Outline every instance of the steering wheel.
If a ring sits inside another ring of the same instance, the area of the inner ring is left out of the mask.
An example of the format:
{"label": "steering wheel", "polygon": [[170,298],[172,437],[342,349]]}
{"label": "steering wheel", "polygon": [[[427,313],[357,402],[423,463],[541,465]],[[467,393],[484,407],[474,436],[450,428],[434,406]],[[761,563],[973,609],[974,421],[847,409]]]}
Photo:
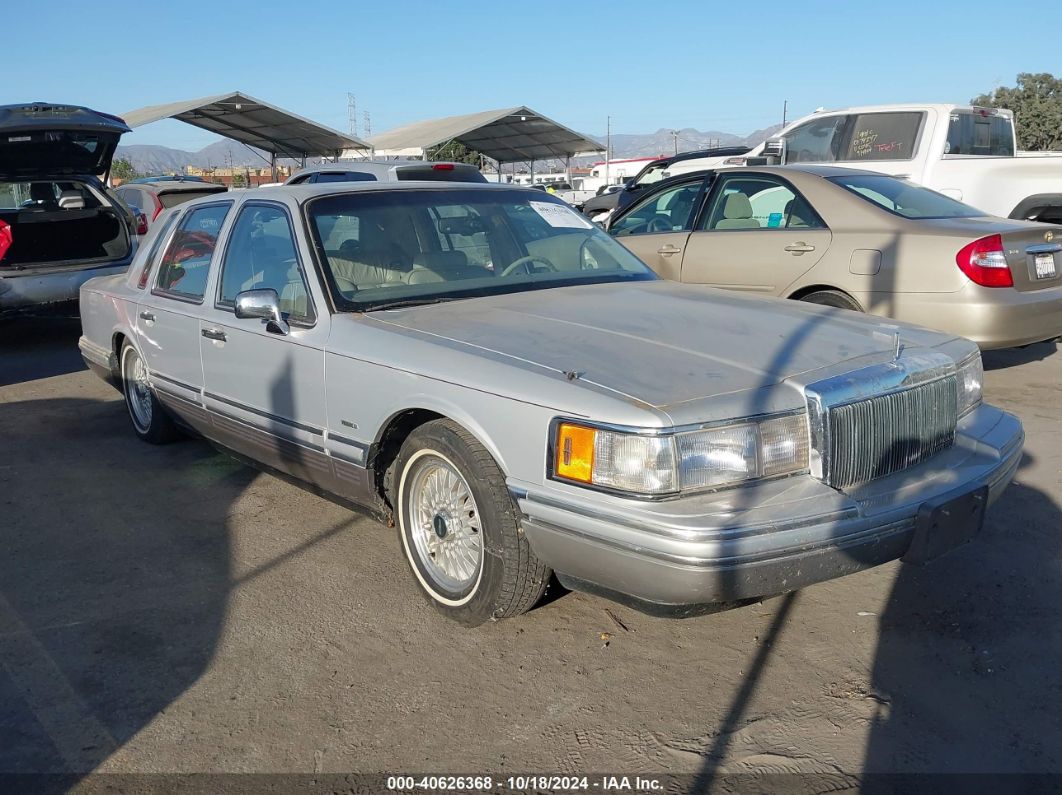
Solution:
{"label": "steering wheel", "polygon": [[542,257],[533,255],[521,257],[515,260],[501,271],[500,277],[504,277],[508,276],[522,266],[529,275],[538,271],[538,268],[532,267],[534,263],[538,263],[544,266],[547,271],[555,273],[558,269],[552,262]]}
{"label": "steering wheel", "polygon": [[660,216],[655,216],[648,221],[646,228],[647,232],[656,232],[673,231],[672,225],[668,219]]}

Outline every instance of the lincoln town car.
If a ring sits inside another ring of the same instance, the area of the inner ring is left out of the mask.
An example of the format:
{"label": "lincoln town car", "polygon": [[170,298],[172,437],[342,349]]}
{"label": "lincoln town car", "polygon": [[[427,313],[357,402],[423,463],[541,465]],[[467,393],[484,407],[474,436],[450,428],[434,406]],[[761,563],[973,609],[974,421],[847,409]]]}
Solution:
{"label": "lincoln town car", "polygon": [[[552,580],[657,614],[686,616],[738,605],[899,559],[921,564],[973,538],[1018,465],[1024,434],[1018,419],[982,401],[980,350],[966,339],[846,310],[663,281],[632,253],[553,196],[511,186],[406,181],[285,186],[208,196],[167,210],[153,226],[127,273],[89,280],[81,289],[82,353],[89,366],[122,391],[134,434],[157,445],[191,432],[252,464],[394,523],[416,587],[444,614],[470,627],[532,609]],[[963,565],[957,555],[931,565]]]}

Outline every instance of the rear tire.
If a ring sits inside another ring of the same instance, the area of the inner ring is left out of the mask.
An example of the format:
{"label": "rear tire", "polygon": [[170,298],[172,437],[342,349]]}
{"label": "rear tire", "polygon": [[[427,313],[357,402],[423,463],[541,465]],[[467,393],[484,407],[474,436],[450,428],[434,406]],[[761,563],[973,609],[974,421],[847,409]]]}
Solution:
{"label": "rear tire", "polygon": [[801,297],[797,300],[815,304],[845,309],[858,312],[863,312],[862,308],[849,296],[839,291],[831,290],[824,290],[813,292]]}
{"label": "rear tire", "polygon": [[150,384],[149,374],[146,363],[133,345],[127,342],[122,347],[121,364],[122,392],[134,431],[141,440],[154,444],[166,444],[179,438],[180,434],[164,407],[159,403]]}
{"label": "rear tire", "polygon": [[389,495],[395,510],[397,528],[408,564],[424,596],[444,615],[468,627],[525,613],[539,601],[550,580],[551,570],[536,558],[520,528],[503,474],[489,452],[466,430],[450,420],[436,420],[414,429],[403,445],[393,468]]}

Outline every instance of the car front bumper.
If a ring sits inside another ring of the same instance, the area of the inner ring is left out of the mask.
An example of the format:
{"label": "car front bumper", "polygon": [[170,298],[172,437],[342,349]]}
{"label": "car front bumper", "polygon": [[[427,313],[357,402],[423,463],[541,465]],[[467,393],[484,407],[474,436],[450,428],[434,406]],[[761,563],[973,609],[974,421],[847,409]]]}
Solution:
{"label": "car front bumper", "polygon": [[989,504],[997,498],[1012,478],[1020,461],[1024,434],[1019,420],[991,406],[982,406],[961,420],[954,447],[921,464],[843,493],[805,475],[748,487],[657,502],[629,500],[551,483],[538,487],[510,480],[509,487],[523,516],[520,523],[535,553],[554,570],[565,586],[598,593],[654,614],[693,615],[733,603],[784,593],[901,558],[910,548],[919,512],[927,504],[939,504],[986,488]]}
{"label": "car front bumper", "polygon": [[128,269],[130,258],[118,261],[86,266],[27,268],[23,270],[0,270],[0,314],[25,311],[33,308],[51,304],[78,301],[80,288],[85,282],[93,278],[123,273]]}

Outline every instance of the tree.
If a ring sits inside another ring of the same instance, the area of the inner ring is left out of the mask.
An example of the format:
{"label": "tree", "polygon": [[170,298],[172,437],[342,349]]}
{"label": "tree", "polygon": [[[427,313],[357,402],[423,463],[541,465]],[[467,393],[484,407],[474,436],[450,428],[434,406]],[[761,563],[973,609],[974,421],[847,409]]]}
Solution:
{"label": "tree", "polygon": [[247,187],[247,179],[245,173],[237,171],[232,173],[232,188],[240,188]]}
{"label": "tree", "polygon": [[1047,73],[1019,73],[1016,87],[1001,87],[971,100],[974,105],[1009,109],[1014,112],[1019,149],[1034,151],[1049,150],[1062,148],[1062,80]]}
{"label": "tree", "polygon": [[466,147],[462,144],[456,141],[451,141],[435,148],[426,153],[426,160],[438,160],[472,164],[478,166],[481,161],[481,154]]}
{"label": "tree", "polygon": [[111,176],[115,181],[126,182],[137,177],[139,175],[137,171],[129,160],[124,158],[118,158],[112,161],[111,172]]}

